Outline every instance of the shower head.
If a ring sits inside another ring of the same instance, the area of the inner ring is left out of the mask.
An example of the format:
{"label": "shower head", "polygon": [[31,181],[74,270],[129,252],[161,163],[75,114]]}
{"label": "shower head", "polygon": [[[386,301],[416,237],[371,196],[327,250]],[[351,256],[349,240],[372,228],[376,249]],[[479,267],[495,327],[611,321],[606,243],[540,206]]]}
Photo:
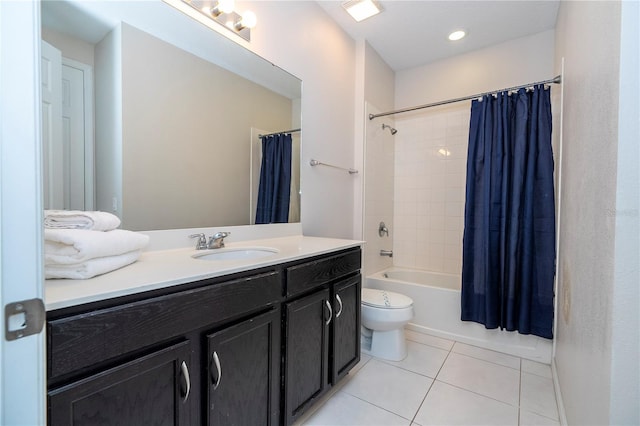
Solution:
{"label": "shower head", "polygon": [[397,133],[397,129],[394,128],[388,125],[384,124],[382,124],[382,129],[384,130],[386,128],[390,129],[390,131],[391,135],[395,135]]}

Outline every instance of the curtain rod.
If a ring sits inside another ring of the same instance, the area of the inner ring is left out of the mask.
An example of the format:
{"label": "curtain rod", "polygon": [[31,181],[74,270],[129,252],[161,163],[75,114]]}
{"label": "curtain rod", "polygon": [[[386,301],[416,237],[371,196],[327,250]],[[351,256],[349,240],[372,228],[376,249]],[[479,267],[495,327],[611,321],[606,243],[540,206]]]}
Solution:
{"label": "curtain rod", "polygon": [[259,138],[276,135],[287,133],[292,133],[299,132],[302,130],[299,128],[297,129],[293,129],[277,132],[266,134],[259,134],[258,136]]}
{"label": "curtain rod", "polygon": [[479,94],[462,97],[418,106],[392,111],[376,114],[369,114],[369,120],[373,120],[374,118],[396,114],[414,111],[416,110],[458,102],[473,99],[500,92],[511,91],[542,84],[557,84],[561,83],[561,75],[555,76],[555,78],[538,82],[492,91]]}

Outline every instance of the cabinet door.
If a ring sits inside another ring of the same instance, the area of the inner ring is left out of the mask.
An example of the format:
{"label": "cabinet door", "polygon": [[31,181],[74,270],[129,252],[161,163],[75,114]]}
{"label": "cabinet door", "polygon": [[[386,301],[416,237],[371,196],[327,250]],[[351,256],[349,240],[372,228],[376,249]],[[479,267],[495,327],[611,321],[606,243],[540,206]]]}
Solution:
{"label": "cabinet door", "polygon": [[277,425],[279,420],[280,374],[280,310],[277,309],[207,336],[208,344],[208,425]]}
{"label": "cabinet door", "polygon": [[340,282],[335,284],[333,296],[334,312],[332,342],[332,383],[334,384],[348,372],[360,359],[360,342],[361,294],[361,276],[358,274],[357,276]]}
{"label": "cabinet door", "polygon": [[190,425],[191,401],[189,397],[192,391],[189,374],[191,345],[187,340],[121,365],[48,392],[49,408],[49,425],[54,426],[71,425],[75,426],[90,425]]}
{"label": "cabinet door", "polygon": [[310,405],[314,402],[327,390],[329,378],[328,365],[329,323],[332,317],[329,299],[330,293],[327,288],[295,301],[286,304],[286,316],[285,325],[286,335],[285,384],[286,388],[285,407],[285,423],[290,424]]}

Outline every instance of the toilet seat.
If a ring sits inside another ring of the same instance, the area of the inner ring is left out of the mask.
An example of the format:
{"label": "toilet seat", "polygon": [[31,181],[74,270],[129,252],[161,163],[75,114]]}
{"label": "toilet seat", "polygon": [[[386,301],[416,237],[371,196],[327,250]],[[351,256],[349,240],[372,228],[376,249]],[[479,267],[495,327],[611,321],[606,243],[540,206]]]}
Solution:
{"label": "toilet seat", "polygon": [[403,309],[412,306],[413,302],[412,299],[404,295],[384,290],[371,289],[367,288],[362,288],[361,303],[371,307],[387,309]]}

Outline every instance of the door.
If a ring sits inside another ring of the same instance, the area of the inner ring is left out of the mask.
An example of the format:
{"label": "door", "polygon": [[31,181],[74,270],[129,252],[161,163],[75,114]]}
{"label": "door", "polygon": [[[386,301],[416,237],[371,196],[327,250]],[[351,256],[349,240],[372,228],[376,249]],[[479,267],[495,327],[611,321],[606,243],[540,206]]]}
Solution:
{"label": "door", "polygon": [[334,308],[334,312],[332,342],[332,383],[335,384],[360,360],[360,341],[361,277],[359,273],[357,276],[340,282],[334,285],[334,294],[333,298]]}
{"label": "door", "polygon": [[92,68],[88,65],[63,57],[62,62],[62,141],[64,156],[63,162],[64,202],[65,209],[76,210],[94,210],[94,164],[93,119],[93,87]]}
{"label": "door", "polygon": [[[40,81],[40,29],[39,2],[22,2],[0,1],[0,153],[0,230],[0,306],[4,312],[6,305],[24,300],[43,297],[41,150],[41,104],[39,84],[33,84]],[[45,383],[44,332],[10,341],[6,340],[4,315],[0,315],[0,402],[0,425],[41,425],[45,423]]]}
{"label": "door", "polygon": [[207,371],[209,412],[208,425],[271,425],[275,426],[279,424],[280,370],[280,310],[278,309],[207,336],[208,344],[208,367]]}
{"label": "door", "polygon": [[310,405],[314,402],[328,389],[329,383],[328,360],[329,338],[329,325],[332,318],[332,311],[330,303],[330,293],[327,288],[295,301],[286,304],[286,311],[285,328],[286,332],[285,379],[285,423],[290,424]]}
{"label": "door", "polygon": [[49,391],[49,426],[138,425],[190,425],[190,418],[192,407],[190,396],[197,389],[191,389],[191,374],[197,374],[197,369],[191,368],[190,356],[191,348],[190,342],[186,341],[174,345],[62,387]]}
{"label": "door", "polygon": [[42,118],[42,132],[44,192],[44,209],[65,209],[64,190],[64,154],[62,118],[62,58],[60,50],[42,40],[41,48]]}

